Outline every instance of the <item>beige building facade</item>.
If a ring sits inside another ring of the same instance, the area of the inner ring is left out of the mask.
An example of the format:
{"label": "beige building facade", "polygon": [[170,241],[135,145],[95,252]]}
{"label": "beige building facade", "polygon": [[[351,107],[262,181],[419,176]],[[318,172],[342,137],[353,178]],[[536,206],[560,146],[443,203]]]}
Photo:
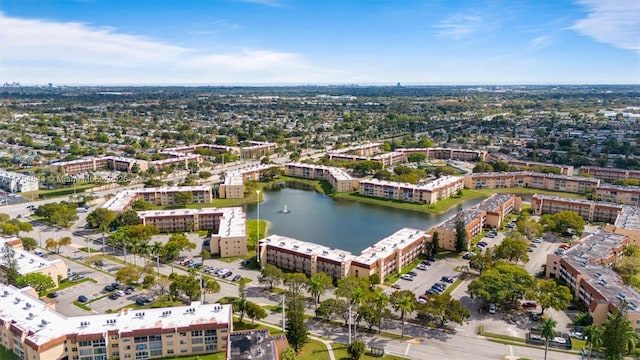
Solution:
{"label": "beige building facade", "polygon": [[464,181],[463,177],[445,176],[428,183],[418,185],[374,179],[364,179],[359,181],[359,194],[361,195],[426,204],[432,204],[440,200],[448,198],[455,194],[464,187]]}

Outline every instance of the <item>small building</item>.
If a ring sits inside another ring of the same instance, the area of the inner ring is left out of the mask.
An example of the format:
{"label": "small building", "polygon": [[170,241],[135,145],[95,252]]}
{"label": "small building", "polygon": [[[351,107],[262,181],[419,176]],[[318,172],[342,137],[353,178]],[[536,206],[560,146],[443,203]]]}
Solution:
{"label": "small building", "polygon": [[272,336],[268,329],[260,329],[256,330],[251,330],[235,331],[230,334],[228,338],[227,355],[226,360],[278,360],[283,351],[289,347],[288,341],[284,335]]}
{"label": "small building", "polygon": [[[65,262],[59,259],[50,260],[27,250],[23,249],[21,239],[17,237],[8,238],[0,237],[0,249],[5,246],[9,246],[13,248],[15,252],[15,259],[17,263],[18,272],[22,275],[25,275],[31,273],[38,273],[51,277],[56,286],[59,286],[59,281],[67,277],[67,266]],[[4,269],[4,260],[0,256],[0,269]],[[0,278],[4,278],[3,271],[0,270]]]}
{"label": "small building", "polygon": [[37,191],[39,188],[39,181],[37,177],[15,172],[0,171],[0,189],[4,190],[11,193],[27,192],[32,191]]}

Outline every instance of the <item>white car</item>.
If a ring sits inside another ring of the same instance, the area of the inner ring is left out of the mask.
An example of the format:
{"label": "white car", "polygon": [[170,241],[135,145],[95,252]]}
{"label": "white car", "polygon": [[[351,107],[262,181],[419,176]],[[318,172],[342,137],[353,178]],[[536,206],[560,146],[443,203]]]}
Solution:
{"label": "white car", "polygon": [[531,242],[538,244],[539,244],[543,242],[543,239],[541,238],[537,238],[535,239]]}
{"label": "white car", "polygon": [[496,312],[496,305],[494,304],[489,304],[488,311],[489,314],[495,314]]}
{"label": "white car", "polygon": [[118,290],[114,293],[119,297],[125,296],[125,292],[121,290]]}
{"label": "white car", "polygon": [[416,267],[419,270],[424,270],[424,271],[428,270],[429,267],[423,264],[421,264]]}
{"label": "white car", "polygon": [[401,276],[401,279],[409,281],[413,281],[414,280],[413,276],[406,274],[405,274]]}

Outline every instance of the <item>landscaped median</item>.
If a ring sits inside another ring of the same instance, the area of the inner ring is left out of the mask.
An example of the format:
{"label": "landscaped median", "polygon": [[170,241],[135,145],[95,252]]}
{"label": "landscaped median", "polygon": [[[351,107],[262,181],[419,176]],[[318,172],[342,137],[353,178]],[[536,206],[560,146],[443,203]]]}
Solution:
{"label": "landscaped median", "polygon": [[[520,346],[538,349],[544,349],[544,347],[542,346],[531,345],[526,343],[526,339],[507,335],[493,333],[484,331],[484,326],[480,325],[477,329],[477,334],[485,337],[490,341],[508,345]],[[580,351],[582,347],[578,348],[574,342],[571,352],[567,350],[562,350],[550,347],[549,351],[559,352],[569,354],[576,355],[580,355]],[[584,342],[581,343],[583,344],[578,346],[583,346]]]}

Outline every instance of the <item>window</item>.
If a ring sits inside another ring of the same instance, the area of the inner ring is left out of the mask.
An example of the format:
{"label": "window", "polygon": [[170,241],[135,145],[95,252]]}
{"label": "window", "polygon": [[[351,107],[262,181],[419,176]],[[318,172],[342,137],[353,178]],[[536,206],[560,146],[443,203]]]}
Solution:
{"label": "window", "polygon": [[162,356],[162,350],[153,350],[151,351],[150,352],[150,356]]}
{"label": "window", "polygon": [[92,345],[91,341],[80,341],[79,344],[80,347],[90,346]]}
{"label": "window", "polygon": [[111,344],[112,348],[118,348],[118,344],[112,344],[112,346]]}
{"label": "window", "polygon": [[179,332],[180,336],[186,336],[186,332],[180,332],[180,334]]}
{"label": "window", "polygon": [[173,334],[165,334],[165,337],[168,338],[172,338],[173,336]]}
{"label": "window", "polygon": [[202,330],[198,330],[196,331],[192,331],[191,334],[192,337],[199,337],[203,335],[203,334]]}
{"label": "window", "polygon": [[112,353],[112,357],[116,357],[115,358],[119,357],[119,352],[117,351],[113,352]]}
{"label": "window", "polygon": [[167,349],[167,354],[174,354],[174,350],[173,349],[169,349],[168,351]]}
{"label": "window", "polygon": [[194,344],[199,344],[203,343],[203,339],[201,338],[192,338],[191,343]]}
{"label": "window", "polygon": [[93,353],[93,349],[91,348],[83,348],[85,349],[80,349],[80,355],[92,355]]}
{"label": "window", "polygon": [[201,346],[196,346],[198,347],[193,347],[192,350],[194,352],[202,352],[204,348]]}
{"label": "window", "polygon": [[71,350],[73,351],[71,352],[77,352],[78,351],[77,347],[73,347]]}

